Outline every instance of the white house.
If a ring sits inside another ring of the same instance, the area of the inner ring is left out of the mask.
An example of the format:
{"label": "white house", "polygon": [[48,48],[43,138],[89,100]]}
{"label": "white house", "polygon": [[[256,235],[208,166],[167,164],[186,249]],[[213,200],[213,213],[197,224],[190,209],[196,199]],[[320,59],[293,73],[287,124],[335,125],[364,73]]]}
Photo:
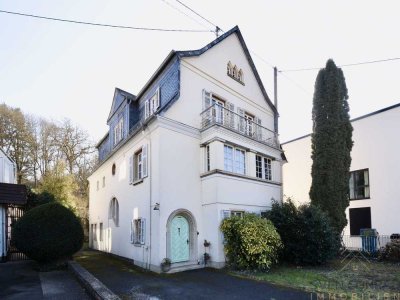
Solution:
{"label": "white house", "polygon": [[16,184],[15,168],[15,164],[0,148],[0,183],[5,183],[0,185],[0,260],[4,262],[7,252],[7,204],[10,199],[5,197],[6,191],[6,184]]}
{"label": "white house", "polygon": [[[239,29],[235,27],[199,50],[187,51],[172,51],[137,96],[116,88],[108,121],[109,131],[98,144],[99,165],[89,178],[90,186],[89,215],[90,223],[90,244],[92,248],[111,253],[132,260],[134,264],[158,272],[163,258],[169,258],[172,262],[171,272],[204,266],[204,252],[210,253],[210,266],[222,267],[225,262],[223,239],[219,226],[223,218],[232,214],[241,215],[245,212],[261,213],[269,208],[273,199],[278,200],[282,198],[281,170],[284,159],[277,135],[277,110],[268,97]],[[204,240],[210,241],[211,245],[205,249]]]}
{"label": "white house", "polygon": [[[374,228],[382,235],[389,235],[400,232],[399,214],[400,210],[400,197],[397,189],[400,182],[400,138],[400,103],[352,120],[354,145],[351,153],[352,161],[350,170],[351,176],[349,184],[350,196],[350,205],[346,212],[348,223],[343,234],[352,236],[359,235],[362,228]],[[309,191],[311,184],[311,135],[307,135],[282,144],[288,162],[283,168],[284,194],[299,203],[309,202]]]}

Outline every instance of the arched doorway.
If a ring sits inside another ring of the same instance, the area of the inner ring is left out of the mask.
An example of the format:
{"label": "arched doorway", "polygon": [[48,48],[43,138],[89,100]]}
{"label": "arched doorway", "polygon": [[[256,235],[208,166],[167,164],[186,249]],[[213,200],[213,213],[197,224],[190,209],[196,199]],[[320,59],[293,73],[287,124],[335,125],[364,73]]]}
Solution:
{"label": "arched doorway", "polygon": [[167,255],[171,260],[172,263],[179,263],[183,262],[192,261],[196,259],[197,241],[197,232],[195,223],[194,218],[190,212],[185,210],[178,210],[171,214],[168,220],[167,227]]}

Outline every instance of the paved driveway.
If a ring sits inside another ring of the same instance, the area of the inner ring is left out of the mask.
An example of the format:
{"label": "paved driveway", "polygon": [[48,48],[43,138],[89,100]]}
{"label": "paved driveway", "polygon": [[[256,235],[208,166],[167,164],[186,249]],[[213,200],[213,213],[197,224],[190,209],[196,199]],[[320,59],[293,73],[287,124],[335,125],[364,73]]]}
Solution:
{"label": "paved driveway", "polygon": [[15,300],[25,300],[50,299],[83,300],[90,299],[83,288],[80,285],[72,274],[66,270],[46,272],[38,272],[34,270],[34,261],[21,261],[19,262],[9,262],[0,264],[0,299]]}
{"label": "paved driveway", "polygon": [[156,274],[151,272],[147,272],[135,267],[130,263],[107,255],[99,252],[91,251],[86,251],[81,253],[76,259],[78,262],[101,281],[116,294],[125,299],[134,298],[144,294],[163,299],[277,299],[310,299],[310,294],[300,291],[275,286],[264,282],[260,282],[236,277],[229,275],[222,271],[211,269],[201,269],[172,274]]}

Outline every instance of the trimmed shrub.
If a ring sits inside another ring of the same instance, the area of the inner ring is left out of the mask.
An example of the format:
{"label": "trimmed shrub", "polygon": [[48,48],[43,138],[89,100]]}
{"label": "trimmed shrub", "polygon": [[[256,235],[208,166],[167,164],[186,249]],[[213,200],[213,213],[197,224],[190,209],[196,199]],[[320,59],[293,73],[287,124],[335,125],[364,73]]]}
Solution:
{"label": "trimmed shrub", "polygon": [[302,265],[315,265],[322,264],[336,255],[340,247],[340,241],[334,230],[330,224],[328,216],[316,206],[308,205],[303,205],[297,208],[290,199],[282,203],[274,203],[271,210],[267,214],[267,218],[272,221],[281,237],[284,247],[280,254],[280,259],[292,263]]}
{"label": "trimmed shrub", "polygon": [[44,204],[30,210],[14,224],[12,234],[16,247],[30,258],[42,263],[52,262],[69,258],[76,252],[81,249],[83,242],[83,230],[80,222],[73,212],[58,203],[52,203]]}
{"label": "trimmed shrub", "polygon": [[259,269],[264,270],[269,268],[272,264],[277,263],[278,253],[282,246],[281,239],[274,226],[270,221],[257,216],[253,214],[246,214],[241,218],[236,216],[223,220],[220,227],[224,235],[225,243],[225,252],[227,256],[229,265],[238,269]]}
{"label": "trimmed shrub", "polygon": [[384,247],[380,250],[379,257],[380,260],[384,260],[394,262],[400,262],[400,240],[398,239],[390,242]]}

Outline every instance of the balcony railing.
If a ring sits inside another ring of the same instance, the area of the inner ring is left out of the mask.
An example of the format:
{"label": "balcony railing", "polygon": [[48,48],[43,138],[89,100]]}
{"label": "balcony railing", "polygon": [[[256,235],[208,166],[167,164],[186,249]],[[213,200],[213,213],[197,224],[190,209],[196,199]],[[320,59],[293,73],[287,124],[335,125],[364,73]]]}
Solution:
{"label": "balcony railing", "polygon": [[205,129],[214,125],[219,125],[234,131],[248,137],[268,145],[275,148],[279,148],[277,134],[273,131],[256,123],[250,119],[242,116],[217,104],[214,104],[205,110],[201,113],[202,121],[202,129]]}

